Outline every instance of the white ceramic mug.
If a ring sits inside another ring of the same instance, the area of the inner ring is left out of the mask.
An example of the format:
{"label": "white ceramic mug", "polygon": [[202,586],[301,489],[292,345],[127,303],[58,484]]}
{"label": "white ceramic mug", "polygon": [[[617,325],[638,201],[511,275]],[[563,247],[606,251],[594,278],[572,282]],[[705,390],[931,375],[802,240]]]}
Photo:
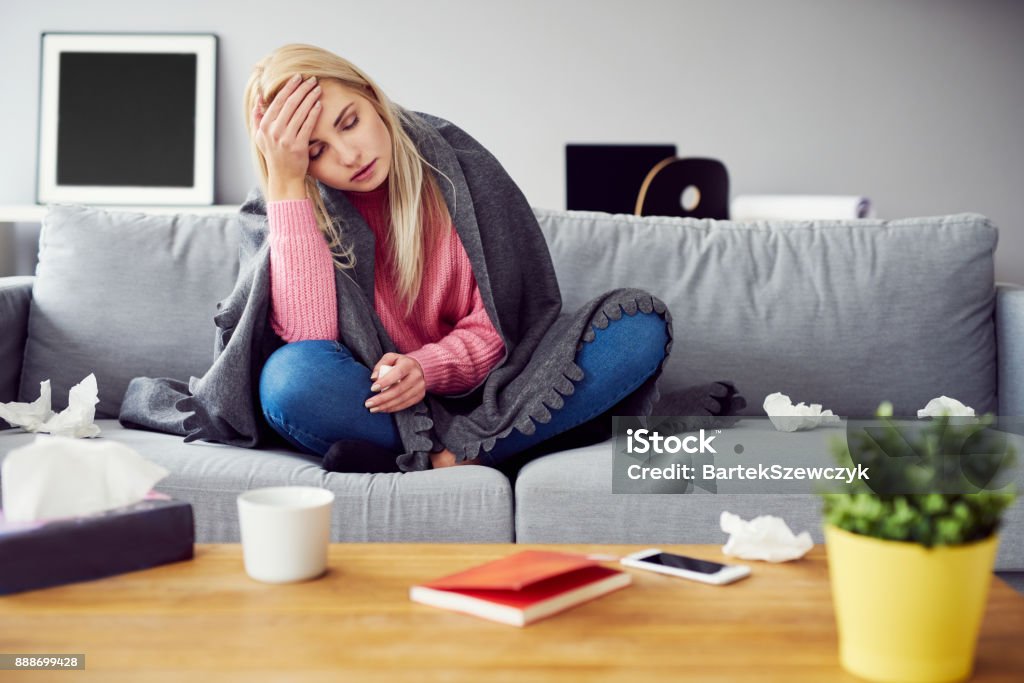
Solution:
{"label": "white ceramic mug", "polygon": [[283,486],[249,490],[239,495],[237,499],[245,570],[253,579],[269,583],[284,583],[300,581],[320,576],[326,571],[332,506],[335,496],[331,491],[315,487],[297,486]]}

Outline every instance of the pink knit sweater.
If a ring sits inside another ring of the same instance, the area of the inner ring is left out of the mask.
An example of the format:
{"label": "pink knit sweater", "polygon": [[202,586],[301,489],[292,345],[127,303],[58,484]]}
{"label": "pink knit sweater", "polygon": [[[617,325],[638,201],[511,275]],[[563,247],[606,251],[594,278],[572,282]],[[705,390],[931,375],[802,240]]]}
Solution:
{"label": "pink knit sweater", "polygon": [[[422,286],[411,316],[407,318],[389,279],[383,242],[391,222],[386,182],[373,192],[347,192],[349,200],[360,212],[376,235],[375,276],[375,310],[400,352],[415,358],[423,369],[427,392],[456,395],[476,387],[504,356],[504,344],[487,316],[467,255],[454,228],[427,258]],[[273,201],[268,204],[272,304],[270,322],[275,332],[286,342],[314,339],[338,340],[338,320],[332,256],[325,239],[317,227],[311,199]]]}

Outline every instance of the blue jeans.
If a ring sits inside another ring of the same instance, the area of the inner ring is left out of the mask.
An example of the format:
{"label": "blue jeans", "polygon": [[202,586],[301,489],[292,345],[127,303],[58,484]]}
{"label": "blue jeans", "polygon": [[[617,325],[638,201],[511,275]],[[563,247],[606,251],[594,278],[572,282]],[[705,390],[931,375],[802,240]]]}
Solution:
{"label": "blue jeans", "polygon": [[[261,373],[259,390],[263,413],[269,424],[290,443],[303,452],[323,457],[335,441],[346,439],[366,440],[400,454],[404,449],[391,413],[370,413],[363,403],[372,396],[369,368],[356,361],[345,346],[335,341],[309,340],[287,344],[274,352],[266,362]],[[663,359],[667,336],[666,324],[660,314],[639,312],[633,315],[624,314],[603,330],[595,328],[595,338],[590,342],[584,342],[575,359],[586,376],[574,385],[574,393],[565,397],[563,408],[550,410],[553,419],[537,426],[533,434],[525,435],[514,429],[506,438],[498,439],[492,451],[480,453],[480,464],[495,467],[513,455],[592,419],[614,406],[637,388],[656,371]]]}

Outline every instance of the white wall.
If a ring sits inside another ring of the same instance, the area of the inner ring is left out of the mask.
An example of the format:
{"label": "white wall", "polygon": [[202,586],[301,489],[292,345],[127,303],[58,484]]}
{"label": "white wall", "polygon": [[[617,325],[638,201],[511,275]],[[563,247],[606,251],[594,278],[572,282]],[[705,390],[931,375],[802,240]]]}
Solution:
{"label": "white wall", "polygon": [[1017,199],[1024,187],[1024,3],[990,0],[724,0],[647,0],[393,1],[309,0],[298,2],[178,0],[171,2],[40,0],[0,5],[0,80],[5,108],[0,134],[0,204],[33,202],[37,127],[39,33],[44,30],[121,31],[210,31],[220,35],[216,203],[239,203],[254,180],[242,121],[241,96],[251,63],[285,42],[309,42],[334,50],[366,69],[399,104],[452,119],[493,151],[535,206],[564,208],[564,143],[569,142],[675,142],[683,155],[716,156],[728,165],[734,194],[765,193],[867,194],[883,218],[975,211],[988,215],[1001,228],[996,277],[1024,283],[1024,204]]}

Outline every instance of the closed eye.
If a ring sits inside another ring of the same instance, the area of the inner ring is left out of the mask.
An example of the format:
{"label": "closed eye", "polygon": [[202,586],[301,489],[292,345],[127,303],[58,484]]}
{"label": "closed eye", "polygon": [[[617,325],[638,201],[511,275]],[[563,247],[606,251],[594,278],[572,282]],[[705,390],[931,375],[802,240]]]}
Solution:
{"label": "closed eye", "polygon": [[[349,130],[353,128],[358,124],[360,119],[357,115],[353,120],[352,123],[347,126],[342,127],[341,130],[345,131]],[[318,159],[322,154],[324,147],[322,146],[317,150],[316,154],[311,156],[310,159],[312,161]]]}

